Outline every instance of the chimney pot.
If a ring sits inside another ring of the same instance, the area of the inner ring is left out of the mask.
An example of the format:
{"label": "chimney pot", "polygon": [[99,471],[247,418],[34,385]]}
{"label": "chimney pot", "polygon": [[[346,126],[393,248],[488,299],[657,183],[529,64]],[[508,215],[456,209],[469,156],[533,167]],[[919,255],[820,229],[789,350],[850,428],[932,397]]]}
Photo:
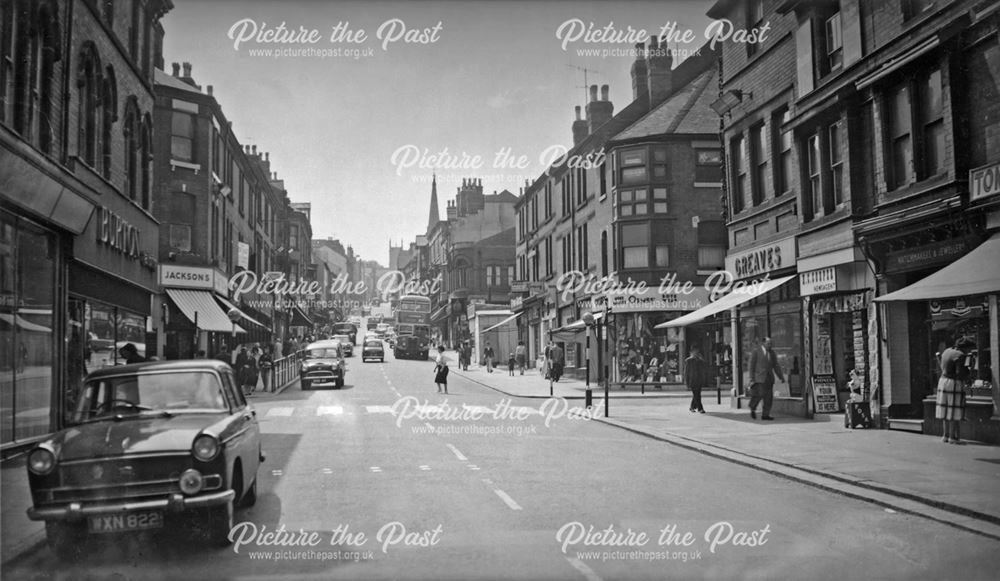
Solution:
{"label": "chimney pot", "polygon": [[596,84],[590,86],[590,101],[593,102],[598,100],[598,87]]}
{"label": "chimney pot", "polygon": [[269,162],[269,152],[265,152],[264,155],[264,160],[268,162]]}
{"label": "chimney pot", "polygon": [[640,61],[645,59],[645,47],[644,43],[638,43],[635,45],[636,53],[636,61]]}
{"label": "chimney pot", "polygon": [[252,145],[252,153],[253,155],[257,155],[257,147],[254,143],[254,145]]}
{"label": "chimney pot", "polygon": [[172,62],[172,76],[174,77],[178,77],[180,73],[180,64],[176,62]]}
{"label": "chimney pot", "polygon": [[184,62],[182,65],[184,78],[185,77],[191,77],[192,66],[190,62]]}
{"label": "chimney pot", "polygon": [[581,120],[581,107],[576,105],[575,110],[576,120]]}
{"label": "chimney pot", "polygon": [[214,95],[213,94],[213,86],[211,85],[207,85],[206,90],[207,88],[207,94],[210,96]]}
{"label": "chimney pot", "polygon": [[658,48],[658,37],[653,35],[650,39],[650,50],[654,50]]}
{"label": "chimney pot", "polygon": [[609,85],[606,84],[601,87],[601,100],[604,101],[608,101],[609,99]]}

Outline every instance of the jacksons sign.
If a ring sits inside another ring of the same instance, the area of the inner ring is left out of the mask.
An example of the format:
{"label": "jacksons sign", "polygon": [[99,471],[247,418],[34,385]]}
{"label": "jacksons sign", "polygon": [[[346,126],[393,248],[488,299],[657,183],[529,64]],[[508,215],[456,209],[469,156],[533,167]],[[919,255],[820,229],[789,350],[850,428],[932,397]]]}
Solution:
{"label": "jacksons sign", "polygon": [[[253,292],[259,295],[273,295],[282,297],[315,295],[322,292],[323,288],[321,282],[304,280],[290,281],[283,276],[260,278],[254,271],[245,270],[232,275],[228,285],[233,294],[233,300],[238,301],[242,295]],[[387,272],[376,281],[375,290],[381,297],[384,302],[397,293],[403,295],[412,294],[428,296],[439,293],[441,289],[441,275],[429,281],[407,280],[402,271],[394,270]],[[364,281],[350,282],[346,274],[341,273],[331,283],[328,290],[332,294],[365,295],[370,290]]]}

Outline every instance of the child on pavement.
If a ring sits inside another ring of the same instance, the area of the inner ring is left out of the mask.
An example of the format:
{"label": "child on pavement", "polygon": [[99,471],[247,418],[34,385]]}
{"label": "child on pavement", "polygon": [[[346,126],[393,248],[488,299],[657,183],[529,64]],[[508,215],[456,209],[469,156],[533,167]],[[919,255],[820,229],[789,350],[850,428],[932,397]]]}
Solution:
{"label": "child on pavement", "polygon": [[508,361],[508,368],[510,376],[514,376],[514,372],[516,364],[516,359],[514,353],[510,353]]}

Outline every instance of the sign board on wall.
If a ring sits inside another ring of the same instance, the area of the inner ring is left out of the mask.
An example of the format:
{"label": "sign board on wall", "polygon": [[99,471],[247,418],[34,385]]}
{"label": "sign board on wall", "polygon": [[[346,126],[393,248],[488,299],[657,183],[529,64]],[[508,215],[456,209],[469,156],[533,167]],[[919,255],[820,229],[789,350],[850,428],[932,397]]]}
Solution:
{"label": "sign board on wall", "polygon": [[823,268],[801,273],[799,274],[800,294],[803,296],[838,291],[838,282],[837,269],[833,266]]}
{"label": "sign board on wall", "polygon": [[214,280],[215,278],[213,269],[209,268],[190,267],[161,264],[159,274],[159,282],[162,287],[183,288],[190,288],[213,289],[215,284]]}
{"label": "sign board on wall", "polygon": [[734,252],[725,258],[726,269],[738,279],[752,278],[788,267],[793,266],[796,260],[796,245],[794,237],[789,237],[749,249]]}
{"label": "sign board on wall", "polygon": [[836,380],[833,375],[814,375],[812,378],[813,392],[816,413],[835,413],[839,411]]}
{"label": "sign board on wall", "polygon": [[1000,192],[1000,163],[995,163],[990,165],[970,170],[969,178],[970,202],[995,195]]}
{"label": "sign board on wall", "polygon": [[237,242],[237,267],[247,269],[249,264],[250,249],[249,244],[242,242]]}

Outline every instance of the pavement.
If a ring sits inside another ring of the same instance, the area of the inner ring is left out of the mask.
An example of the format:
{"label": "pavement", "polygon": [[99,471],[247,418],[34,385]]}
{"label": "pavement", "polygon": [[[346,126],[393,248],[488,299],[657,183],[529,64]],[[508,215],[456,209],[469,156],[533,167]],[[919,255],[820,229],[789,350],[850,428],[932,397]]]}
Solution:
{"label": "pavement", "polygon": [[[996,484],[1000,478],[1000,447],[970,441],[959,445],[945,444],[935,436],[888,430],[852,430],[844,427],[844,414],[817,414],[815,420],[779,415],[771,422],[751,419],[747,409],[732,409],[727,392],[718,404],[715,390],[704,390],[702,399],[706,414],[689,413],[690,392],[670,393],[611,390],[607,419],[604,415],[603,387],[594,386],[595,420],[714,457],[880,505],[888,511],[910,513],[1000,540],[1000,495],[996,495]],[[547,383],[536,371],[510,377],[505,369],[491,373],[473,364],[467,372],[452,368],[452,372],[511,397],[548,397]],[[586,388],[581,381],[564,379],[555,384],[554,397],[580,398]]]}

